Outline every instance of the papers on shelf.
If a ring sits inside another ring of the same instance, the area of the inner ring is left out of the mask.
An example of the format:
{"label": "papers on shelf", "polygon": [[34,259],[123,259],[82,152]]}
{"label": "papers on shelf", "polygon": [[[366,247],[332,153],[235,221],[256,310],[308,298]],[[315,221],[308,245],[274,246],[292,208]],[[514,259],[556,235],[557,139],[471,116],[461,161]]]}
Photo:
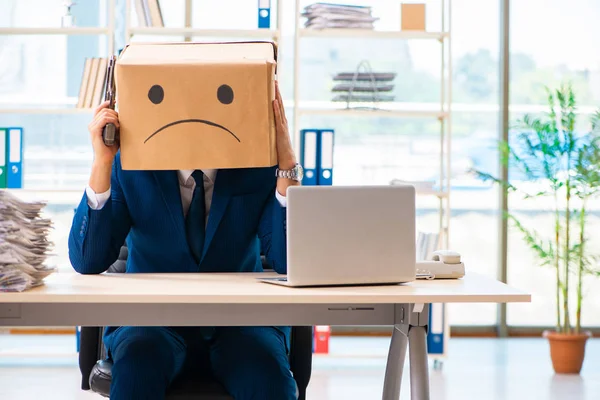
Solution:
{"label": "papers on shelf", "polygon": [[24,202],[6,190],[0,190],[0,291],[23,291],[33,287],[41,285],[46,277],[57,269],[44,264],[51,253],[53,243],[48,240],[48,234],[52,227],[52,221],[46,218],[42,218],[41,213],[46,204],[45,202]]}
{"label": "papers on shelf", "polygon": [[302,16],[306,18],[305,27],[313,29],[334,29],[338,28],[353,29],[374,29],[374,22],[379,19],[371,15],[371,7],[365,6],[359,6],[338,4],[320,3],[316,3],[305,7]]}

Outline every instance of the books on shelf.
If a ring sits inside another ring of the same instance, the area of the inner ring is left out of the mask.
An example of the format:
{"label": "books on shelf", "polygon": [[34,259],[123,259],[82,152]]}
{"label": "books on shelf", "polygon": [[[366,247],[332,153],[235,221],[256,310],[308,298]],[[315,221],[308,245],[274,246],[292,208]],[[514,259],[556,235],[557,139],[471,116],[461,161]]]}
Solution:
{"label": "books on shelf", "polygon": [[160,5],[158,0],[134,0],[136,13],[138,18],[138,25],[141,27],[164,27],[164,22]]}
{"label": "books on shelf", "polygon": [[42,217],[42,211],[46,204],[45,202],[24,202],[8,191],[0,189],[0,292],[13,291],[20,292],[42,284],[44,278],[56,271],[55,267],[45,264],[50,254],[54,244],[49,240],[48,235],[53,226],[51,220]]}
{"label": "books on shelf", "polygon": [[367,6],[361,6],[340,4],[320,3],[315,3],[305,7],[301,15],[306,18],[304,26],[311,29],[337,29],[341,28],[350,29],[374,29],[374,24],[379,18],[373,17],[371,7]]}
{"label": "books on shelf", "polygon": [[108,62],[108,58],[86,58],[78,97],[77,108],[90,108],[98,106],[102,102]]}

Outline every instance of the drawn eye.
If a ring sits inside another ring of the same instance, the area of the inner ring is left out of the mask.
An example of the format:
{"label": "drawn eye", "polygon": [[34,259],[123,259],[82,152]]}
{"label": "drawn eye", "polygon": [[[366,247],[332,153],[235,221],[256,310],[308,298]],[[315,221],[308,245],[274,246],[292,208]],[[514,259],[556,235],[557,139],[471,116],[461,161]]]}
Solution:
{"label": "drawn eye", "polygon": [[155,104],[159,104],[163,101],[164,97],[164,92],[163,88],[159,85],[155,85],[150,88],[150,89],[148,93],[148,97],[151,102]]}
{"label": "drawn eye", "polygon": [[221,85],[218,89],[217,93],[217,97],[219,101],[223,104],[231,104],[233,101],[234,97],[234,93],[232,88],[228,85]]}

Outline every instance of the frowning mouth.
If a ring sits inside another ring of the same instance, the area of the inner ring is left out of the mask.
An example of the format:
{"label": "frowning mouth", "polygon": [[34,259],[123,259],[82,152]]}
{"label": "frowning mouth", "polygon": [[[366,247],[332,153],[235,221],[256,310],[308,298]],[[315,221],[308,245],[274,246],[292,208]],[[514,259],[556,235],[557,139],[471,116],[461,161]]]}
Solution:
{"label": "frowning mouth", "polygon": [[170,123],[160,128],[153,133],[147,138],[145,139],[144,144],[159,133],[170,127],[178,124],[187,123],[201,123],[216,127],[221,129],[227,132],[232,136],[239,142],[241,142],[239,138],[235,134],[225,127],[221,125],[207,120],[197,119],[187,119],[185,120],[181,120]]}

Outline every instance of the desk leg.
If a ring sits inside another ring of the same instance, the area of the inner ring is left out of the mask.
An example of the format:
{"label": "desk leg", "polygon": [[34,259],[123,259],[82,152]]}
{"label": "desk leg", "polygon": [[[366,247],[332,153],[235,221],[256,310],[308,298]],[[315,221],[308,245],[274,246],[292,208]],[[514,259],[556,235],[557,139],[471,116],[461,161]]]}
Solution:
{"label": "desk leg", "polygon": [[410,351],[410,367],[411,397],[412,400],[430,400],[429,387],[428,365],[427,352],[427,343],[426,339],[427,333],[426,327],[420,326],[411,326],[408,339]]}
{"label": "desk leg", "polygon": [[401,327],[397,324],[393,330],[387,362],[385,376],[383,394],[383,400],[398,400],[400,395],[400,390],[404,364],[406,356],[408,342],[408,338],[405,333],[401,331]]}
{"label": "desk leg", "polygon": [[396,304],[395,309],[395,323],[388,355],[383,392],[383,400],[399,400],[403,369],[407,348],[407,344],[410,349],[411,400],[430,400],[429,383],[426,339],[429,315],[429,304]]}

